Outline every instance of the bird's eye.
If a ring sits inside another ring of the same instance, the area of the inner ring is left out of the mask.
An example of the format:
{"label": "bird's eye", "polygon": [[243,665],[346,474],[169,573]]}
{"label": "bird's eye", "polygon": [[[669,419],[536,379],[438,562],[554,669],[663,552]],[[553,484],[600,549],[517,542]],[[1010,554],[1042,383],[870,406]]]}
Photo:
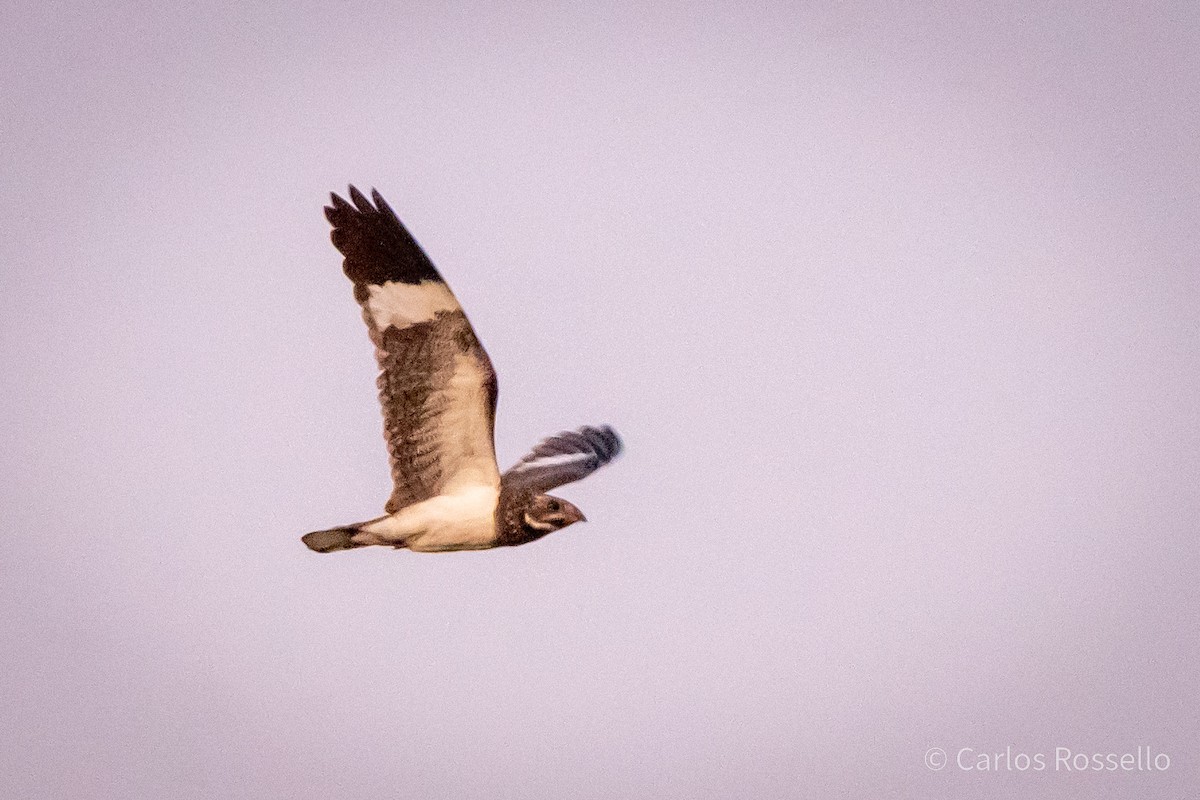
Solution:
{"label": "bird's eye", "polygon": [[551,500],[548,505],[549,510],[553,511],[557,511],[561,508],[558,502],[554,500]]}

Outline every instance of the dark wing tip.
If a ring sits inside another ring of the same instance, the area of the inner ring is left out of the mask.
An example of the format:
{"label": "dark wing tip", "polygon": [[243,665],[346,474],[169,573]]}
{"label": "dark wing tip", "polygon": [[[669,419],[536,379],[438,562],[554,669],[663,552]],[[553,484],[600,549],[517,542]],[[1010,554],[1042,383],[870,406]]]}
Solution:
{"label": "dark wing tip", "polygon": [[416,283],[442,280],[435,267],[376,189],[371,189],[375,205],[353,185],[349,185],[350,203],[335,193],[331,193],[331,205],[324,208],[326,218],[332,226],[331,239],[334,245],[344,256],[344,271],[355,284],[382,284],[388,282]]}
{"label": "dark wing tip", "polygon": [[619,436],[611,426],[603,425],[598,428],[590,427],[584,429],[585,435],[605,463],[619,455],[623,448],[623,444]]}
{"label": "dark wing tip", "polygon": [[355,186],[351,184],[348,189],[351,201],[357,208],[360,213],[370,215],[379,213],[367,199]]}
{"label": "dark wing tip", "polygon": [[522,464],[546,457],[578,453],[589,453],[597,456],[601,464],[609,462],[622,451],[623,446],[619,437],[611,426],[606,425],[598,427],[585,426],[575,431],[563,431],[544,440],[522,459]]}
{"label": "dark wing tip", "polygon": [[560,434],[560,437],[569,437],[581,448],[589,449],[600,457],[602,463],[606,463],[620,453],[622,449],[621,440],[612,427],[608,425],[597,426],[582,426],[577,432]]}

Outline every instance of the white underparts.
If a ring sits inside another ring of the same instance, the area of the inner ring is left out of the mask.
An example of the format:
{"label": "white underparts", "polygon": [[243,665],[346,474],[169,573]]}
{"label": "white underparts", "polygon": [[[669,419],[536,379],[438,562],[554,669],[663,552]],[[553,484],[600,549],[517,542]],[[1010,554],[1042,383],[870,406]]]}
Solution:
{"label": "white underparts", "polygon": [[460,305],[446,284],[440,281],[425,280],[417,284],[389,281],[379,285],[368,285],[369,296],[364,305],[373,324],[380,332],[391,326],[401,329],[431,320],[441,311],[460,311]]}
{"label": "white underparts", "polygon": [[411,550],[427,552],[488,549],[496,545],[495,511],[498,500],[498,491],[496,486],[475,484],[463,487],[453,493],[443,494],[401,509],[394,514],[370,522],[362,526],[361,532],[354,537],[356,542],[404,547]]}

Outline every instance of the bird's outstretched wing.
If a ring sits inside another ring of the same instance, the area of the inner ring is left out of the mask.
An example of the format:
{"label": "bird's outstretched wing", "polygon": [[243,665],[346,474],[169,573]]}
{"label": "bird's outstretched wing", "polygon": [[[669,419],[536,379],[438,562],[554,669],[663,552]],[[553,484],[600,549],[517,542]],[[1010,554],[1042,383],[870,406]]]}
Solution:
{"label": "bird's outstretched wing", "polygon": [[622,449],[621,441],[613,429],[607,425],[600,427],[585,426],[574,432],[564,432],[544,440],[501,476],[504,488],[545,492],[562,485],[580,480],[614,459]]}
{"label": "bird's outstretched wing", "polygon": [[351,185],[348,202],[334,193],[325,213],[333,228],[330,239],[344,257],[344,272],[354,283],[354,297],[361,304],[381,372],[377,380],[395,489],[385,507],[388,514],[425,499],[479,485],[500,486],[493,439],[497,386],[494,370],[461,307],[430,260],[377,191],[372,190],[373,204]]}

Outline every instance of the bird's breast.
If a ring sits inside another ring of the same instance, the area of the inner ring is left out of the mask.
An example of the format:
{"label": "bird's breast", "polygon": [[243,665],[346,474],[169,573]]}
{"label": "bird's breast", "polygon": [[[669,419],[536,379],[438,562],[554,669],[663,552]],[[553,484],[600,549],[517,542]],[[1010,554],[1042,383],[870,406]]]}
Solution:
{"label": "bird's breast", "polygon": [[454,493],[438,496],[401,510],[394,515],[397,525],[406,530],[405,543],[408,549],[421,552],[488,549],[497,546],[495,514],[498,497],[497,488],[490,486],[479,485],[464,488]]}

